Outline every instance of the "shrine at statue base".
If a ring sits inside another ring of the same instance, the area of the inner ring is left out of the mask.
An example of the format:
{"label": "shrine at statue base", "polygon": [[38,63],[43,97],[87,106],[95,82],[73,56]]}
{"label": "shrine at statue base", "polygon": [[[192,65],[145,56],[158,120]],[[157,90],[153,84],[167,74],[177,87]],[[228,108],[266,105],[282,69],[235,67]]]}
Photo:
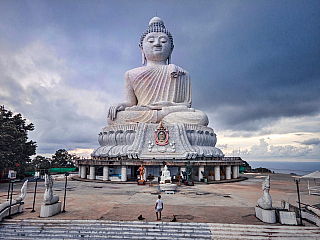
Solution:
{"label": "shrine at statue base", "polygon": [[[134,124],[107,126],[100,133],[98,138],[100,145],[91,155],[92,159],[81,159],[77,160],[80,178],[97,179],[108,181],[129,181],[146,180],[146,176],[151,175],[155,177],[153,181],[158,181],[166,164],[171,175],[174,179],[179,173],[182,177],[185,170],[189,159],[192,169],[191,179],[197,181],[216,181],[234,179],[239,178],[239,167],[243,162],[240,157],[225,157],[221,150],[215,147],[217,139],[215,134],[212,128],[204,126],[191,124],[169,124],[138,123]],[[140,180],[138,169],[141,164],[145,167],[144,178]]]}

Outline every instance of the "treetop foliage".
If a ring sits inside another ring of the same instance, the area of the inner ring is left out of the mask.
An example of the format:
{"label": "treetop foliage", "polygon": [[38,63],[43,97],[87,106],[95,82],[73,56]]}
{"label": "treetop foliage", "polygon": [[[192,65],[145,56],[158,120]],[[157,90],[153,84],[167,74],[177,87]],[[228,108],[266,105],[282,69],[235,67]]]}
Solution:
{"label": "treetop foliage", "polygon": [[26,123],[26,119],[23,119],[20,113],[13,115],[12,112],[5,109],[4,106],[0,106],[0,170],[4,170],[5,168],[16,169],[19,173],[24,171],[26,164],[30,161],[30,157],[36,153],[36,142],[32,141],[33,140],[28,141],[28,131],[33,131],[35,128],[32,123],[28,124]]}
{"label": "treetop foliage", "polygon": [[51,165],[53,167],[74,167],[75,165],[75,161],[77,158],[75,154],[70,154],[64,149],[58,149],[55,154],[52,156],[52,160]]}
{"label": "treetop foliage", "polygon": [[32,159],[32,160],[29,164],[28,171],[33,171],[41,169],[60,168],[70,168],[75,167],[75,160],[80,158],[74,154],[70,154],[64,149],[60,149],[56,151],[54,155],[52,155],[52,158],[48,158],[40,155],[38,155]]}

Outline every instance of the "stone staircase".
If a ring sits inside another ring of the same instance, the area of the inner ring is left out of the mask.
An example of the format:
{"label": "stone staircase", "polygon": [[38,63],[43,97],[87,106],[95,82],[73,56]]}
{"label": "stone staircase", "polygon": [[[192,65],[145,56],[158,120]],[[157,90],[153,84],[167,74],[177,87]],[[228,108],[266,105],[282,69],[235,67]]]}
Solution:
{"label": "stone staircase", "polygon": [[219,223],[205,223],[153,222],[135,221],[129,222],[94,220],[11,220],[7,219],[0,223],[0,239],[94,239],[186,239],[320,239],[320,229],[316,227],[285,226],[263,225],[217,224]]}

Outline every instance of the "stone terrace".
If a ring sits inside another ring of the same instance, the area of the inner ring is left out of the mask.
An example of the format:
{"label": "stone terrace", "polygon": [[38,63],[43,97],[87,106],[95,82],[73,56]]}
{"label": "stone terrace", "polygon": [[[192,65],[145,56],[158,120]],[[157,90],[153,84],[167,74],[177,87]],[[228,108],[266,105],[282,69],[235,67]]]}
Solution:
{"label": "stone terrace", "polygon": [[[175,214],[178,222],[217,223],[227,223],[260,225],[264,224],[254,217],[254,207],[257,201],[262,195],[261,183],[265,175],[253,174],[251,175],[244,175],[250,179],[244,181],[220,184],[212,184],[198,183],[194,186],[180,186],[176,194],[161,194],[164,202],[164,208],[162,218],[162,222],[169,222]],[[112,182],[96,182],[93,180],[84,181],[68,181],[66,208],[66,212],[52,217],[50,219],[106,220],[117,221],[136,221],[138,216],[142,214],[146,221],[155,221],[156,218],[154,208],[155,202],[159,193],[157,185],[149,186],[138,186],[133,183],[127,183],[119,184]],[[280,202],[282,199],[287,201],[296,206],[297,196],[295,183],[291,175],[279,174],[270,174],[271,182],[271,188],[270,193],[272,197],[274,207],[280,207]],[[40,207],[43,201],[43,194],[45,189],[44,182],[38,182],[37,196],[35,208],[36,212],[31,213],[33,200],[34,182],[28,183],[27,195],[25,199],[25,212],[12,217],[16,220],[31,219],[39,219]],[[319,196],[308,195],[307,188],[307,181],[303,179],[300,184],[301,202],[309,205],[319,204]],[[53,188],[55,194],[59,195],[63,202],[64,186],[64,181],[55,181]],[[6,200],[8,184],[4,183],[0,185],[0,202]],[[21,183],[16,183],[14,194],[19,195]]]}

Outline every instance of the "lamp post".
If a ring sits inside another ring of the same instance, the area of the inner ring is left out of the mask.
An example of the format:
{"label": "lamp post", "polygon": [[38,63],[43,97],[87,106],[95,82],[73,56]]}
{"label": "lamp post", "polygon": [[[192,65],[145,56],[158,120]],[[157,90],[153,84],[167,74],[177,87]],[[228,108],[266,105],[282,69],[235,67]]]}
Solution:
{"label": "lamp post", "polygon": [[9,178],[8,192],[7,197],[7,201],[9,201],[10,195],[11,183],[11,179]]}
{"label": "lamp post", "polygon": [[13,189],[13,185],[15,181],[16,177],[16,172],[11,170],[10,170],[8,174],[8,178],[10,179],[9,186],[10,189],[10,182],[11,184],[11,191],[10,198],[9,213],[8,218],[11,218],[11,207],[12,201]]}
{"label": "lamp post", "polygon": [[300,179],[295,178],[295,182],[297,187],[297,193],[298,197],[299,209],[300,220],[300,224],[298,225],[303,225],[302,222],[301,206],[300,197],[299,189],[299,185]]}
{"label": "lamp post", "polygon": [[66,197],[67,183],[67,178],[69,175],[69,173],[65,173],[65,178],[66,176],[65,183],[65,187],[64,200],[63,211],[61,212],[66,212],[65,209]]}
{"label": "lamp post", "polygon": [[37,182],[40,177],[40,172],[35,172],[34,178],[35,178],[36,183],[35,184],[34,197],[33,204],[33,208],[31,212],[35,212],[34,207],[35,207],[36,195],[37,186]]}

